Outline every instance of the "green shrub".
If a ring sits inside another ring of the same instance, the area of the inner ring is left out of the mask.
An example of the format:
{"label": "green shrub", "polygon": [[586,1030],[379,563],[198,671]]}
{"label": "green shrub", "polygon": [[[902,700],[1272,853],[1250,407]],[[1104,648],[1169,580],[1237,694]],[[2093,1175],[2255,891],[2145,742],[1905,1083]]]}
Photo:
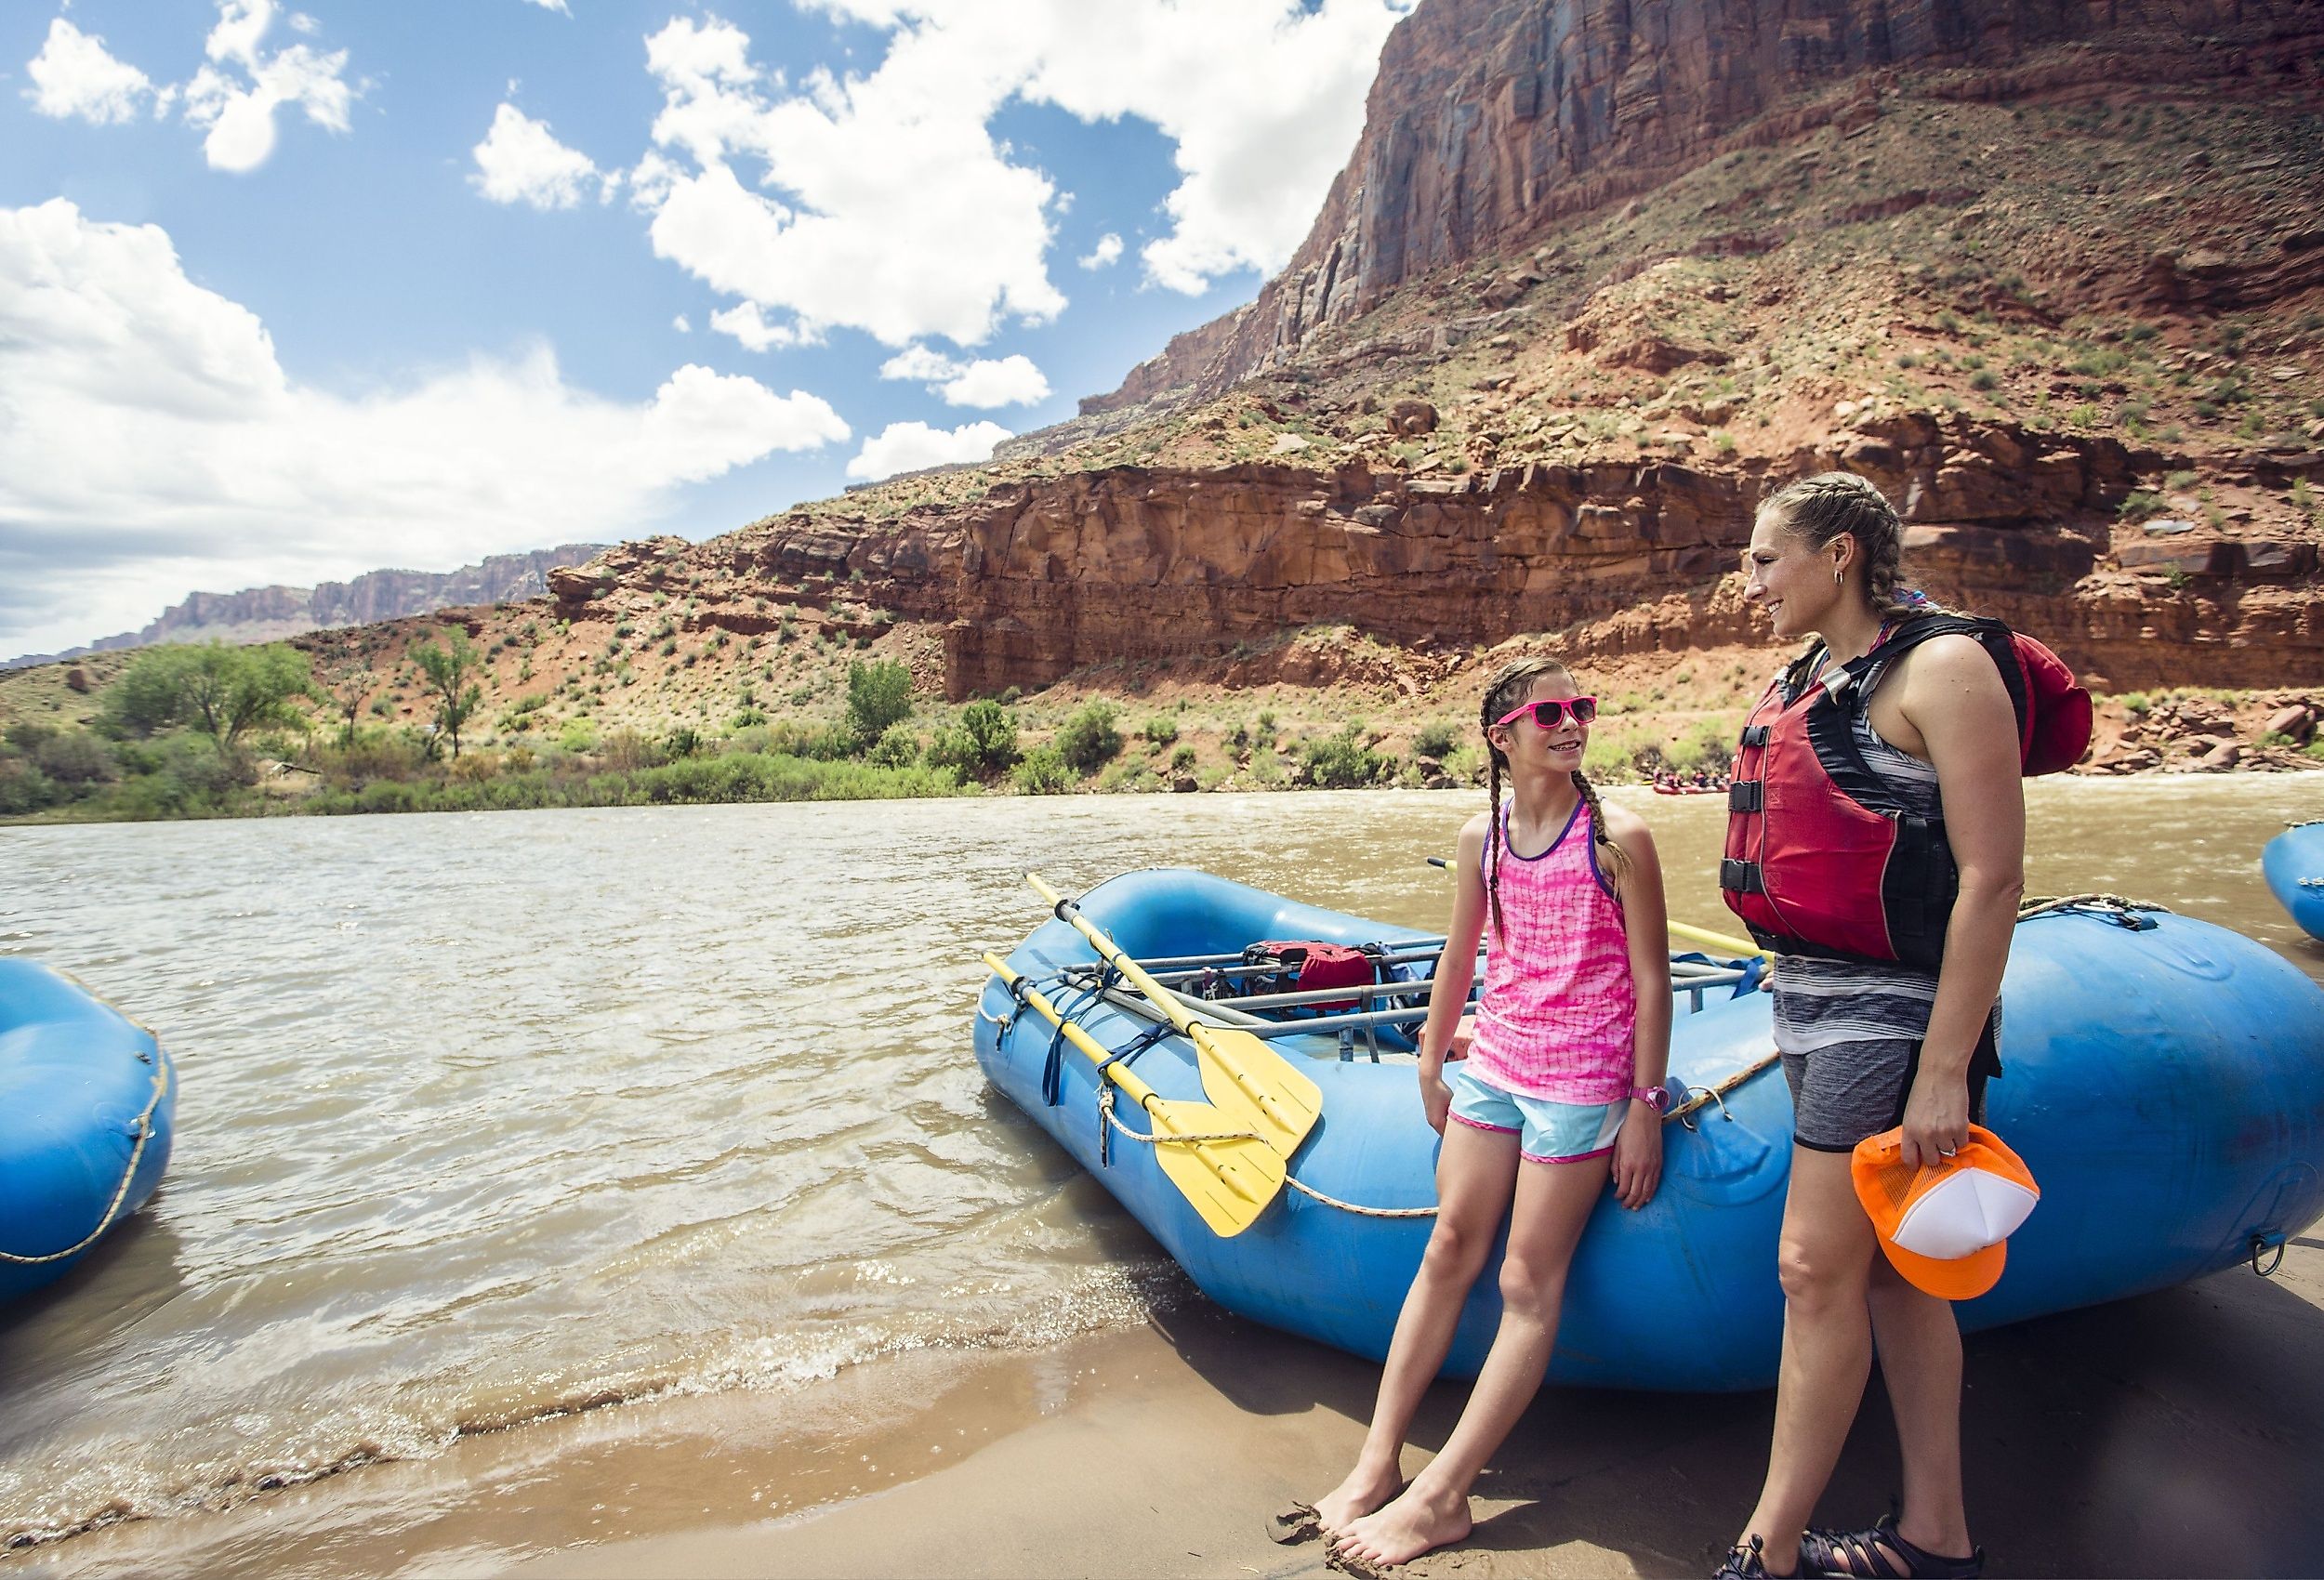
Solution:
{"label": "green shrub", "polygon": [[963,708],[957,724],[939,731],[928,748],[927,760],[933,766],[952,768],[969,778],[986,779],[1007,770],[1018,761],[1017,721],[1014,715],[992,699],[978,699]]}
{"label": "green shrub", "polygon": [[1158,748],[1170,745],[1178,740],[1179,730],[1175,719],[1165,716],[1155,716],[1146,720],[1140,732],[1151,747]]}
{"label": "green shrub", "polygon": [[1190,744],[1183,744],[1177,746],[1170,756],[1170,767],[1177,771],[1185,771],[1193,769],[1198,757],[1195,748]]}
{"label": "green shrub", "polygon": [[1074,787],[1076,776],[1056,746],[1044,745],[1028,754],[1015,767],[1011,781],[1020,793],[1031,795],[1051,795],[1066,793]]}
{"label": "green shrub", "polygon": [[1352,724],[1328,738],[1305,744],[1302,749],[1310,783],[1320,788],[1349,788],[1376,785],[1393,771],[1393,763],[1363,743],[1356,726]]}
{"label": "green shrub", "polygon": [[1422,725],[1413,738],[1413,754],[1441,759],[1454,750],[1463,738],[1461,729],[1451,720],[1433,719]]}
{"label": "green shrub", "polygon": [[1119,711],[1107,700],[1098,697],[1077,711],[1059,732],[1055,744],[1058,754],[1068,766],[1083,776],[1094,773],[1120,752],[1124,742],[1116,725]]}
{"label": "green shrub", "polygon": [[898,723],[890,726],[866,753],[867,759],[876,766],[891,769],[906,768],[920,760],[921,747],[918,735],[905,724]]}

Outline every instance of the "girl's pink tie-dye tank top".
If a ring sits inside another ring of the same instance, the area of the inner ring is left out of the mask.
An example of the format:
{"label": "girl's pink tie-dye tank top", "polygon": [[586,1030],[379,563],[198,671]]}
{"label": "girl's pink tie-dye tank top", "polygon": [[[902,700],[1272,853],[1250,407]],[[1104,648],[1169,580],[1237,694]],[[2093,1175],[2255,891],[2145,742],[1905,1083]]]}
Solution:
{"label": "girl's pink tie-dye tank top", "polygon": [[[1503,926],[1495,929],[1487,900],[1486,972],[1470,1059],[1474,1073],[1508,1091],[1561,1102],[1599,1103],[1623,1099],[1633,1085],[1636,1002],[1622,914],[1598,864],[1589,809],[1582,802],[1547,851],[1526,858],[1509,846],[1509,806],[1503,806],[1498,883]],[[1489,840],[1484,862],[1489,884],[1494,862]]]}

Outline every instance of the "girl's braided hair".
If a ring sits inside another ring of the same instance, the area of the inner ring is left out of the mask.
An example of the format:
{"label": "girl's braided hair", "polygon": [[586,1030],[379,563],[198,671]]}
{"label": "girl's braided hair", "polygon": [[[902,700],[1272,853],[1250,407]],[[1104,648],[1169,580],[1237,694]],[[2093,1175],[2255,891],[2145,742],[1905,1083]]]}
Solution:
{"label": "girl's braided hair", "polygon": [[[1509,765],[1505,754],[1491,742],[1489,731],[1496,722],[1518,705],[1538,678],[1552,674],[1572,678],[1566,665],[1552,657],[1520,658],[1504,666],[1488,683],[1480,706],[1480,725],[1488,756],[1488,839],[1486,871],[1489,904],[1495,932],[1505,929],[1498,886],[1502,844],[1501,778]],[[1625,857],[1607,834],[1604,809],[1597,791],[1581,770],[1574,770],[1571,779],[1588,810],[1601,869],[1612,878],[1625,870]]]}

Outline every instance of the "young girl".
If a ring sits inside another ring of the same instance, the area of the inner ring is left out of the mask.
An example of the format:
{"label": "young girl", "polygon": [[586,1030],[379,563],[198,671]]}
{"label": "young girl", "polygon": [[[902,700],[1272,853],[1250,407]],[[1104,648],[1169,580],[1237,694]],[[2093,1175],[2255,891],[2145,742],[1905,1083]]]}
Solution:
{"label": "young girl", "polygon": [[[1418,1093],[1429,1124],[1442,1135],[1434,1231],[1397,1322],[1369,1433],[1353,1472],[1314,1507],[1317,1519],[1349,1568],[1396,1565],[1470,1534],[1470,1486],[1538,1390],[1552,1350],[1569,1258],[1610,1174],[1619,1201],[1634,1210],[1652,1198],[1661,1169],[1659,1114],[1647,1097],[1665,1080],[1671,1005],[1661,876],[1652,837],[1638,816],[1603,804],[1580,770],[1595,704],[1558,662],[1531,658],[1508,665],[1487,687],[1480,716],[1490,761],[1489,805],[1460,834],[1452,915],[1422,1038]],[[1491,1250],[1504,1213],[1511,1225],[1499,1278],[1503,1317],[1471,1398],[1443,1452],[1406,1488],[1399,1466],[1404,1438],[1425,1389],[1442,1366],[1469,1292]],[[1474,976],[1477,943],[1489,926],[1486,973],[1472,1052],[1448,1073],[1446,1058]]]}

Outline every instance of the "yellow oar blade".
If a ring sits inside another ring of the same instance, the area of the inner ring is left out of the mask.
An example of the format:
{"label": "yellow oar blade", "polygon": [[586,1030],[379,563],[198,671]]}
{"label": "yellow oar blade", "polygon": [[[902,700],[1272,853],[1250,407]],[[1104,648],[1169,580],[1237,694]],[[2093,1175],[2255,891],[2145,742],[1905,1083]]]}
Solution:
{"label": "yellow oar blade", "polygon": [[[1263,1140],[1251,1138],[1227,1140],[1157,1141],[1153,1149],[1160,1167],[1214,1233],[1230,1239],[1250,1226],[1281,1191],[1288,1172],[1283,1155]],[[1213,1135],[1226,1123],[1226,1114],[1211,1105],[1154,1099],[1145,1105],[1155,1135]]]}
{"label": "yellow oar blade", "polygon": [[1255,1130],[1287,1159],[1294,1153],[1320,1116],[1323,1097],[1317,1085],[1263,1040],[1241,1030],[1199,1021],[1185,1006],[1141,968],[1113,940],[1037,875],[1026,874],[1027,883],[1088,940],[1100,955],[1194,1042],[1206,1097],[1244,1127]]}
{"label": "yellow oar blade", "polygon": [[1190,1032],[1206,1096],[1223,1112],[1243,1114],[1252,1127],[1287,1158],[1294,1152],[1321,1116],[1321,1089],[1312,1078],[1283,1063],[1283,1057],[1264,1041],[1239,1028],[1221,1027],[1196,1021]]}
{"label": "yellow oar blade", "polygon": [[[1252,1128],[1232,1115],[1208,1104],[1161,1099],[1140,1077],[1110,1060],[1110,1053],[1058,1010],[1044,994],[1028,987],[1023,1000],[1060,1029],[1069,1042],[1150,1114],[1150,1133],[1161,1139],[1153,1143],[1158,1165],[1209,1228],[1222,1238],[1235,1236],[1254,1221],[1281,1191],[1288,1171],[1283,1154],[1257,1135],[1235,1134]],[[987,953],[983,960],[1004,983],[1013,987],[1021,977],[997,956]]]}

